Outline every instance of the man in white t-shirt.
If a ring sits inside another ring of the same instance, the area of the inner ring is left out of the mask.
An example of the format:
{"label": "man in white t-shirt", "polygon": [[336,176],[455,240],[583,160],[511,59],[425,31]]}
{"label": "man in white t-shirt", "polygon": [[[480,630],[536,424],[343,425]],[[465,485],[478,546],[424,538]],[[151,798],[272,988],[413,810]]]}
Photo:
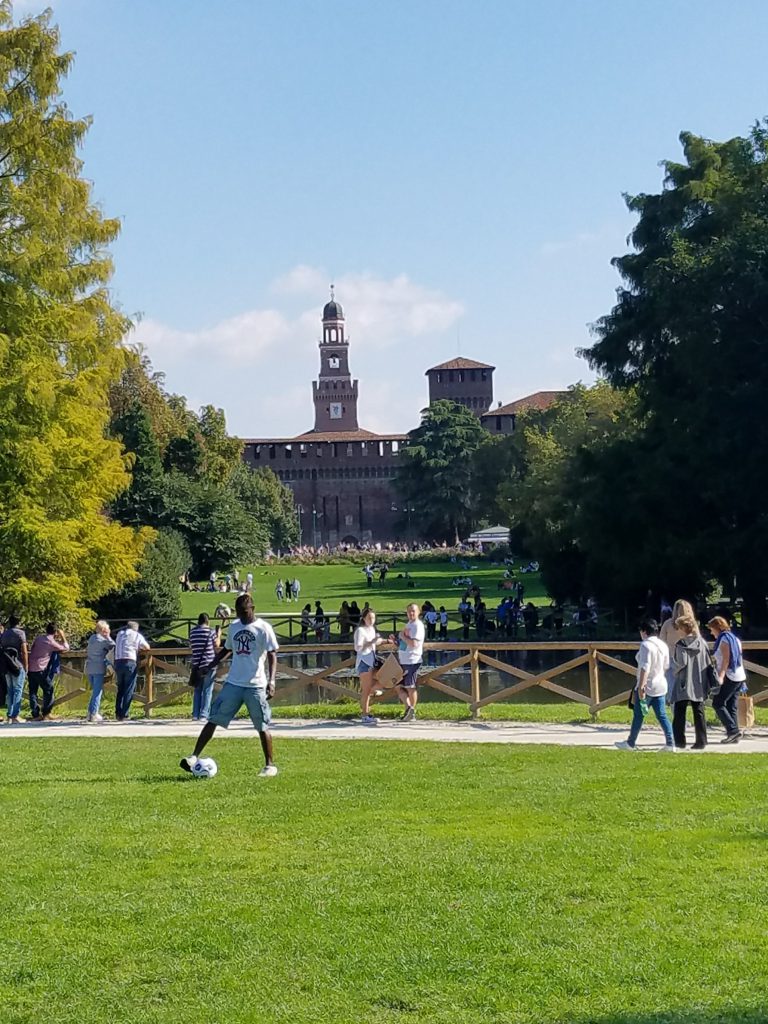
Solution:
{"label": "man in white t-shirt", "polygon": [[402,719],[403,723],[414,721],[418,696],[417,683],[419,669],[422,663],[425,628],[419,617],[420,610],[418,604],[412,603],[406,608],[407,622],[397,636],[391,634],[390,641],[398,644],[398,659],[403,672],[403,678],[399,685],[399,698],[406,707]]}
{"label": "man in white t-shirt", "polygon": [[241,594],[236,601],[237,619],[229,627],[226,639],[213,662],[214,667],[225,658],[232,657],[232,662],[226,681],[211,708],[208,720],[201,731],[192,755],[182,758],[179,766],[189,773],[219,726],[227,728],[244,703],[258,733],[265,759],[265,766],[259,773],[261,777],[273,777],[279,773],[273,762],[272,738],[268,728],[271,721],[271,710],[268,702],[274,694],[278,644],[272,626],[255,616],[253,600],[250,594]]}

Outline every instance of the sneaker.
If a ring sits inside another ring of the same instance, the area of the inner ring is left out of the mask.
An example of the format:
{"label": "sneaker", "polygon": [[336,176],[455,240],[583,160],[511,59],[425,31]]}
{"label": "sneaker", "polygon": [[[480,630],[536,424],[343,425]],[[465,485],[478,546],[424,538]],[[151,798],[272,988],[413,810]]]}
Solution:
{"label": "sneaker", "polygon": [[380,697],[384,695],[384,690],[382,689],[375,689],[372,695],[377,698]]}
{"label": "sneaker", "polygon": [[361,716],[361,723],[365,725],[374,725],[378,724],[378,718],[369,714]]}
{"label": "sneaker", "polygon": [[259,777],[272,777],[277,776],[278,772],[277,766],[273,765],[266,765],[259,773]]}
{"label": "sneaker", "polygon": [[706,744],[695,744],[688,748],[692,751],[702,751],[706,748]]}
{"label": "sneaker", "polygon": [[402,717],[401,722],[412,722],[415,718],[415,712],[414,708],[410,707],[406,711]]}
{"label": "sneaker", "polygon": [[626,740],[624,741],[618,741],[614,744],[617,749],[631,751],[636,751],[636,746],[631,744]]}
{"label": "sneaker", "polygon": [[197,757],[194,755],[190,755],[190,756],[182,758],[179,763],[180,768],[188,773],[192,773],[193,767],[197,760]]}
{"label": "sneaker", "polygon": [[734,744],[739,742],[741,738],[741,732],[739,731],[728,735],[720,741],[722,745],[723,744]]}
{"label": "sneaker", "polygon": [[102,715],[98,713],[88,715],[86,721],[91,724],[98,724],[103,723],[104,719]]}
{"label": "sneaker", "polygon": [[660,752],[675,754],[675,753],[679,752],[678,748],[673,745],[666,745],[660,749]]}

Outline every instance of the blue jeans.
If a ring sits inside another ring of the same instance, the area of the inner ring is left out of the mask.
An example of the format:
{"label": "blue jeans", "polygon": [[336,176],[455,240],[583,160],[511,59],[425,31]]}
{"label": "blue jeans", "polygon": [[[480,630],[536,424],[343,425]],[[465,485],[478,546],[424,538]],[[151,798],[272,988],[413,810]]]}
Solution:
{"label": "blue jeans", "polygon": [[213,667],[206,671],[202,684],[194,688],[193,693],[193,718],[208,720],[210,712],[212,696],[214,685],[216,672],[216,668]]}
{"label": "blue jeans", "polygon": [[[54,681],[49,679],[47,671],[30,671],[28,675],[29,689],[29,700],[31,715],[36,719],[50,715],[53,707],[54,695]],[[42,690],[43,696],[42,710],[38,698],[38,690]]]}
{"label": "blue jeans", "polygon": [[18,675],[7,673],[5,676],[7,688],[7,715],[9,719],[18,718],[20,714],[23,690],[26,679],[26,672],[22,668]]}
{"label": "blue jeans", "polygon": [[90,716],[98,714],[102,697],[104,684],[105,674],[102,673],[98,674],[88,674],[88,680],[92,690],[92,694],[89,701],[87,714]]}
{"label": "blue jeans", "polygon": [[[666,714],[665,701],[665,696],[646,697],[647,704],[653,711],[664,733],[667,746],[673,746],[674,742],[672,726]],[[628,740],[629,746],[635,746],[637,738],[642,727],[644,719],[637,692],[635,690],[635,698],[633,706],[633,718]]]}
{"label": "blue jeans", "polygon": [[713,709],[726,730],[728,737],[740,733],[737,714],[738,695],[745,683],[734,681],[726,677],[723,681],[718,692],[713,698],[712,704]]}
{"label": "blue jeans", "polygon": [[116,702],[116,720],[123,720],[129,717],[130,708],[136,687],[138,671],[137,661],[125,659],[115,659],[115,667],[117,691]]}

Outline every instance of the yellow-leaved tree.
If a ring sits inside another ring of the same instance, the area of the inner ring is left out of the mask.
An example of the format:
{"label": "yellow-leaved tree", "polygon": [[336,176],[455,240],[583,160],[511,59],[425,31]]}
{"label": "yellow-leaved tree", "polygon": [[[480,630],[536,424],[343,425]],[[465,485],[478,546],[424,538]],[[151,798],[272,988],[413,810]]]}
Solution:
{"label": "yellow-leaved tree", "polygon": [[107,437],[109,384],[119,377],[125,361],[121,343],[130,323],[111,303],[107,286],[113,268],[106,248],[119,232],[118,221],[105,218],[92,201],[89,184],[82,178],[78,151],[90,122],[72,117],[61,98],[61,82],[71,65],[72,55],[61,53],[58,34],[47,13],[14,25],[10,0],[0,0],[0,607],[37,623],[49,617],[83,622],[90,617],[88,603],[131,580],[152,530],[135,530],[111,521],[104,509],[130,482],[129,468],[119,443]]}

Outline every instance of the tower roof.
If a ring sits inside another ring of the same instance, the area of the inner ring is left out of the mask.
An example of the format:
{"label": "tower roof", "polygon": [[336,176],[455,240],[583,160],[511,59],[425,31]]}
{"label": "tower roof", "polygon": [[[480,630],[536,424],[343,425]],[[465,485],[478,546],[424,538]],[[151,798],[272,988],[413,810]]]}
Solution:
{"label": "tower roof", "polygon": [[463,357],[456,357],[452,359],[432,367],[426,371],[426,375],[434,371],[448,370],[477,369],[487,369],[494,370],[495,366]]}
{"label": "tower roof", "polygon": [[335,300],[335,287],[331,283],[330,290],[330,301],[324,307],[322,320],[324,321],[344,319],[343,310],[340,303]]}

